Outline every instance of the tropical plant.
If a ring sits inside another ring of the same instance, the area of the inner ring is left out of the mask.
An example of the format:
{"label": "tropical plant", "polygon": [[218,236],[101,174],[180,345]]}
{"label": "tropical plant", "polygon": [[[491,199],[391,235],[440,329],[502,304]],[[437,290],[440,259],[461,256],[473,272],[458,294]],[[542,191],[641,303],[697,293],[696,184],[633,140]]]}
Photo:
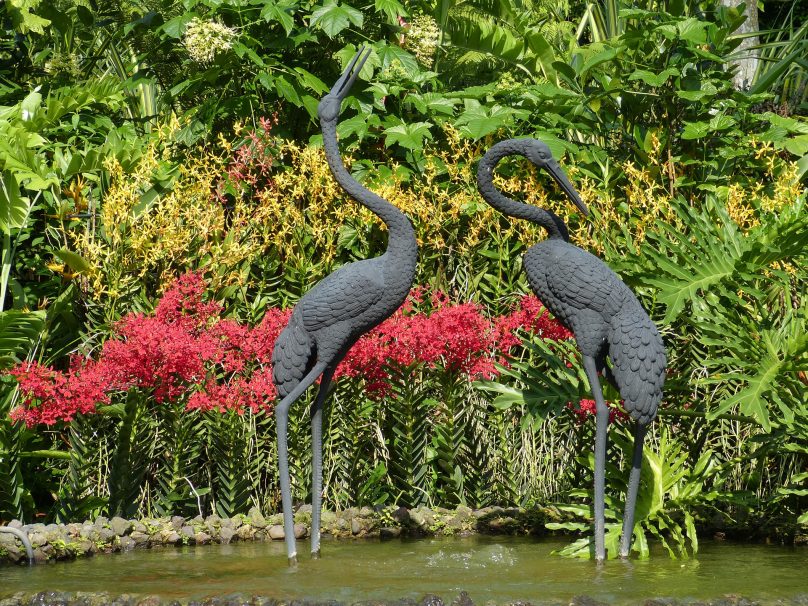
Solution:
{"label": "tropical plant", "polygon": [[[641,482],[637,500],[632,551],[638,553],[640,558],[649,558],[649,536],[657,538],[671,557],[685,557],[698,552],[698,540],[695,515],[700,509],[711,508],[714,501],[727,500],[730,496],[707,488],[706,484],[715,476],[717,469],[712,450],[705,451],[691,469],[688,464],[688,454],[682,442],[673,436],[674,430],[662,424],[654,449],[644,448]],[[618,555],[622,528],[618,512],[623,510],[623,503],[607,496],[606,515],[607,519],[606,534],[606,547],[610,558]],[[564,556],[591,558],[594,552],[594,541],[592,537],[583,537],[559,551]],[[606,475],[608,488],[612,492],[624,492],[628,483],[628,465],[624,470],[610,465]],[[630,460],[633,449],[630,431],[612,431],[610,436],[623,460]],[[579,518],[592,519],[589,505],[559,505],[560,510]],[[589,529],[590,524],[583,522],[547,523],[548,528],[583,532]],[[586,459],[586,467],[594,471],[594,458],[591,454]],[[571,497],[591,496],[585,491],[575,490],[570,493]]]}
{"label": "tropical plant", "polygon": [[[446,59],[437,63],[442,66],[449,64],[449,81],[458,77],[458,66],[460,77],[469,80],[469,66],[478,71],[485,62],[507,66],[528,82],[546,79],[554,81],[556,77],[556,68],[552,65],[556,58],[556,49],[565,50],[572,31],[572,23],[565,21],[569,8],[568,3],[553,3],[545,1],[521,1],[503,0],[494,2],[470,0],[460,1],[445,0],[436,4],[431,11],[443,34],[444,45],[441,51],[446,55]],[[405,36],[419,35],[414,31],[406,31]]]}

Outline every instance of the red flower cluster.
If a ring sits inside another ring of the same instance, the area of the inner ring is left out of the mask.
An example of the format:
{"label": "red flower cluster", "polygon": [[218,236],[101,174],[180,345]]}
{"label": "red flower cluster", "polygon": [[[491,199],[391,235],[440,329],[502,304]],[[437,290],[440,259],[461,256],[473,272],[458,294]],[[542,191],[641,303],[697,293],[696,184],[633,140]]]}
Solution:
{"label": "red flower cluster", "polygon": [[[105,343],[97,360],[72,360],[68,372],[58,372],[35,363],[20,364],[11,371],[21,387],[22,404],[10,414],[30,426],[71,420],[78,414],[92,414],[98,405],[109,404],[112,394],[137,389],[150,394],[157,403],[185,401],[186,409],[227,411],[270,410],[276,395],[270,363],[274,342],[289,320],[290,310],[268,309],[261,324],[251,328],[221,317],[222,307],[218,302],[204,300],[206,284],[198,274],[188,273],[177,280],[165,293],[152,316],[128,314],[115,327],[115,336]],[[397,313],[357,342],[338,369],[336,375],[365,379],[365,389],[371,397],[382,397],[390,392],[391,367],[409,368],[419,365],[473,378],[490,378],[496,375],[495,362],[505,363],[505,356],[519,343],[518,330],[536,332],[551,340],[569,338],[571,334],[550,317],[533,296],[526,296],[512,313],[492,320],[486,317],[477,303],[451,304],[443,293],[432,294],[427,301],[423,291],[418,288]],[[426,308],[426,312],[414,312],[415,307]]]}
{"label": "red flower cluster", "polygon": [[353,347],[337,370],[336,376],[362,377],[367,381],[366,390],[371,397],[384,397],[390,393],[390,365],[407,368],[420,363],[431,369],[442,367],[448,372],[464,374],[473,379],[494,377],[497,373],[495,363],[506,364],[505,355],[522,342],[517,333],[521,330],[537,333],[554,340],[570,338],[572,334],[552,318],[533,295],[523,297],[518,307],[511,313],[492,320],[483,315],[480,306],[474,303],[450,305],[444,293],[432,293],[430,302],[431,313],[413,313],[414,306],[424,303],[424,292],[416,288],[408,300],[398,312],[364,337]]}
{"label": "red flower cluster", "polygon": [[[581,399],[577,405],[572,402],[567,402],[567,408],[575,414],[579,423],[583,423],[590,417],[594,417],[596,413],[596,404],[595,400],[589,399]],[[609,409],[609,422],[612,423],[616,419],[627,420],[628,416],[626,412],[616,404],[611,402],[607,402]]]}
{"label": "red flower cluster", "polygon": [[112,394],[137,389],[151,393],[157,403],[175,402],[188,397],[187,408],[243,411],[248,408],[254,411],[271,408],[275,395],[269,364],[273,343],[288,320],[289,312],[270,309],[260,324],[252,329],[228,320],[220,320],[221,304],[203,301],[206,284],[198,274],[188,273],[177,280],[166,292],[151,316],[128,314],[115,327],[115,337],[105,343],[97,360],[79,361],[74,359],[68,372],[58,372],[34,363],[20,364],[9,372],[18,379],[23,396],[22,405],[11,412],[12,419],[24,421],[28,426],[72,420],[76,414],[94,413],[97,406],[109,403]]}
{"label": "red flower cluster", "polygon": [[[21,364],[9,371],[19,383],[24,405],[13,409],[9,415],[12,420],[24,422],[30,427],[38,423],[51,425],[59,421],[70,421],[78,414],[87,414],[95,411],[97,405],[109,403],[109,398],[106,391],[106,379],[93,362],[81,367],[77,357],[71,360],[70,369],[64,373],[52,370],[36,362]],[[39,406],[32,407],[30,402],[39,401]]]}

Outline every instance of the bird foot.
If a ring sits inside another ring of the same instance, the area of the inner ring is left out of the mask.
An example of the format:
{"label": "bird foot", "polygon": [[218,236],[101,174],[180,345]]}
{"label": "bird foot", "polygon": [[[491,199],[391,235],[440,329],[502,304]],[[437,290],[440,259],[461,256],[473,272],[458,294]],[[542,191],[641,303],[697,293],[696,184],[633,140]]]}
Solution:
{"label": "bird foot", "polygon": [[296,566],[298,562],[296,554],[294,554],[288,557],[288,564],[291,568],[292,567]]}
{"label": "bird foot", "polygon": [[321,555],[320,549],[315,550],[317,551],[312,551],[311,554],[312,559],[316,559],[314,560],[320,559]]}

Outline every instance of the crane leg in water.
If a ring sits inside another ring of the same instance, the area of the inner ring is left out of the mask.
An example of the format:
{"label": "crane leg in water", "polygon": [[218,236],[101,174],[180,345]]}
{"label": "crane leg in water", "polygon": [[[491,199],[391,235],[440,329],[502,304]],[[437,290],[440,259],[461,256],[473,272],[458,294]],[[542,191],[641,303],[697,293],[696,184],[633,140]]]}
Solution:
{"label": "crane leg in water", "polygon": [[635,428],[634,439],[634,447],[632,463],[632,467],[630,475],[625,507],[620,552],[620,558],[627,558],[629,555],[634,525],[634,517],[642,464],[643,441],[647,430],[647,424],[643,424],[638,422]]}
{"label": "crane leg in water", "polygon": [[277,406],[275,410],[278,446],[279,471],[282,497],[285,539],[289,564],[297,564],[291,493],[291,486],[288,459],[288,444],[287,440],[288,426],[288,415],[291,404],[295,401],[313,384],[316,379],[326,369],[326,363],[319,362]]}
{"label": "crane leg in water", "polygon": [[318,392],[311,409],[311,427],[313,451],[312,482],[312,526],[311,549],[312,557],[316,559],[320,557],[320,526],[322,502],[322,414],[324,402],[329,392],[336,365],[332,365],[325,370],[322,376]]}
{"label": "crane leg in water", "polygon": [[605,402],[598,376],[596,362],[593,357],[584,355],[583,360],[584,367],[596,405],[596,432],[595,455],[594,492],[594,510],[595,558],[597,562],[603,562],[605,558],[605,472],[609,410]]}

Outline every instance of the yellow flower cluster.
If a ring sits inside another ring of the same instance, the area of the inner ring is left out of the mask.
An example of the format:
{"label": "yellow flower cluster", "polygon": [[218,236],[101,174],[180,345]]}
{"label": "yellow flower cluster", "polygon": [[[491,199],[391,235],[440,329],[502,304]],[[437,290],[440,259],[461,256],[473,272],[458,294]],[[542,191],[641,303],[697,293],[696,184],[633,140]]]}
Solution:
{"label": "yellow flower cluster", "polygon": [[[599,189],[587,178],[580,180],[578,186],[582,198],[591,209],[598,225],[623,225],[636,246],[640,244],[649,230],[654,230],[658,220],[683,231],[687,229],[673,209],[672,198],[677,194],[674,182],[681,174],[681,170],[667,154],[657,138],[652,136],[647,165],[641,168],[628,161],[621,166],[626,182],[622,190]],[[725,207],[729,216],[743,232],[760,224],[761,213],[775,211],[793,203],[803,190],[798,177],[796,163],[783,163],[778,156],[779,152],[769,144],[753,141],[752,145],[757,159],[765,161],[767,178],[751,185],[732,183],[714,188],[716,197]],[[572,235],[577,244],[594,252],[603,252],[603,238],[611,230],[602,228],[595,230],[591,224],[586,234],[583,229]],[[703,201],[691,198],[690,204],[697,208]],[[766,193],[765,183],[773,185],[771,194]]]}
{"label": "yellow flower cluster", "polygon": [[[86,276],[93,297],[114,299],[136,287],[144,278],[159,288],[187,269],[205,269],[215,288],[237,285],[246,287],[251,265],[263,259],[274,259],[282,269],[294,268],[311,281],[329,272],[347,240],[367,249],[374,232],[384,228],[378,218],[347,196],[332,177],[322,149],[286,141],[276,142],[275,153],[281,167],[272,176],[270,184],[257,197],[239,196],[227,207],[214,194],[221,185],[233,147],[222,138],[215,151],[197,150],[182,164],[169,189],[159,194],[154,185],[155,175],[165,172],[166,152],[157,143],[148,148],[133,171],[126,175],[119,164],[110,164],[111,184],[101,205],[99,230],[75,236],[75,247],[92,268]],[[474,143],[448,128],[443,149],[427,149],[424,172],[403,178],[390,178],[368,186],[408,215],[416,228],[422,259],[476,255],[481,245],[495,248],[504,242],[519,240],[528,246],[545,237],[542,228],[523,221],[508,220],[486,204],[476,190],[476,163],[492,141]],[[626,182],[623,192],[599,189],[589,178],[577,179],[581,199],[592,209],[594,218],[571,226],[571,241],[595,253],[602,253],[604,238],[623,225],[636,246],[659,220],[675,225],[680,220],[672,209],[668,173],[650,169],[624,163]],[[760,209],[768,211],[787,205],[801,192],[796,172],[782,171],[771,175],[775,185],[771,197],[730,184],[723,190],[729,214],[743,230],[757,223]],[[524,160],[508,178],[497,174],[496,183],[508,196],[550,209],[565,218],[574,210],[549,179]],[[403,174],[394,164],[392,174]],[[170,129],[161,130],[167,141]]]}
{"label": "yellow flower cluster", "polygon": [[[177,274],[189,268],[207,264],[232,266],[257,253],[257,247],[251,238],[231,239],[225,221],[225,210],[221,203],[212,200],[212,195],[223,166],[220,158],[204,153],[181,166],[171,189],[160,195],[152,181],[161,166],[161,154],[155,144],[147,149],[132,172],[125,174],[119,163],[113,161],[107,168],[111,177],[111,185],[104,198],[99,215],[100,226],[97,235],[90,231],[74,236],[76,249],[88,262],[91,268],[87,275],[91,292],[96,299],[115,299],[129,291],[136,282],[145,278],[164,286]],[[230,275],[223,278],[228,282],[235,278]]]}

